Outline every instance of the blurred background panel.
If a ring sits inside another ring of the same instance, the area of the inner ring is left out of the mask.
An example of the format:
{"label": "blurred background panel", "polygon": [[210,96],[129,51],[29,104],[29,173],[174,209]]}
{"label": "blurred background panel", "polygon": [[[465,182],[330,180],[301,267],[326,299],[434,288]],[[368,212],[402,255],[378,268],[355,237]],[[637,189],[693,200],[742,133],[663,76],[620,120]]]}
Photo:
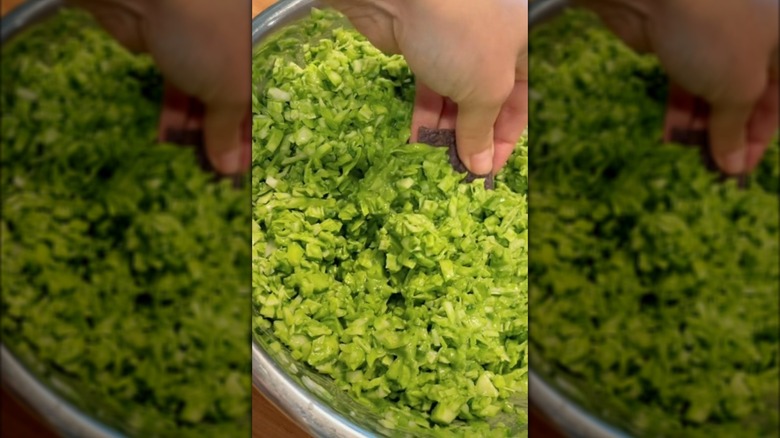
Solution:
{"label": "blurred background panel", "polygon": [[[52,429],[40,416],[19,400],[4,385],[0,390],[1,392],[0,413],[0,434],[4,437],[29,437],[54,438],[58,436]],[[6,0],[0,3],[2,16],[23,2],[23,0]]]}
{"label": "blurred background panel", "polygon": [[[0,430],[0,436],[19,437],[39,437],[46,438],[59,436],[47,423],[47,419],[45,414],[40,414],[35,412],[11,392],[5,385],[2,389],[2,401],[0,404],[1,411]],[[249,413],[249,396],[248,385],[242,385],[239,391],[233,391],[234,386],[230,387],[229,384],[234,382],[228,382],[229,391],[239,392],[244,405],[238,415],[243,417],[238,421],[247,433],[243,435],[248,435],[249,430],[248,415],[242,416]],[[21,0],[5,0],[1,3],[2,9],[2,15],[4,16],[25,2]],[[248,237],[243,239],[240,235],[236,240],[238,242],[237,246],[240,247],[246,242],[247,250],[249,241]],[[159,104],[159,96],[150,99],[152,109]],[[249,354],[248,349],[246,355],[242,356],[239,350],[238,356],[248,364]],[[6,62],[13,65],[12,56],[3,59],[4,67]],[[246,278],[248,281],[248,276],[234,277],[239,284],[243,281],[242,278]],[[239,409],[234,406],[224,406],[225,411],[232,408],[234,412]],[[197,187],[193,186],[194,193],[205,193],[208,191],[199,191]],[[240,318],[237,323],[242,325],[241,321],[249,322],[249,318]],[[84,381],[85,386],[91,385],[96,386],[94,381],[90,382]],[[9,111],[4,113],[4,121],[6,116],[14,114]],[[251,19],[247,9],[245,15],[246,19]],[[213,319],[211,320],[218,326],[220,321]],[[2,340],[10,344],[8,337]],[[106,399],[103,401],[109,401],[113,402],[117,400]],[[9,292],[4,286],[3,293]],[[244,230],[238,229],[239,233],[243,233]],[[225,356],[218,356],[222,361]],[[155,116],[151,119],[155,120],[159,118]],[[10,137],[5,137],[4,141],[8,139]],[[241,261],[246,257],[240,257]],[[240,373],[233,373],[239,376]],[[9,108],[4,107],[4,111]],[[201,381],[204,379],[194,379]],[[209,278],[214,278],[214,276],[210,276]],[[236,321],[235,318],[230,321]],[[142,432],[138,435],[144,435]],[[203,176],[208,177],[205,173]],[[5,81],[5,85],[9,84]],[[247,38],[250,38],[247,33]],[[239,197],[242,194],[238,193]],[[241,343],[240,338],[238,343]],[[242,330],[235,330],[240,332]],[[235,434],[228,434],[229,436]],[[181,314],[187,314],[183,312]],[[135,357],[141,357],[139,355]]]}

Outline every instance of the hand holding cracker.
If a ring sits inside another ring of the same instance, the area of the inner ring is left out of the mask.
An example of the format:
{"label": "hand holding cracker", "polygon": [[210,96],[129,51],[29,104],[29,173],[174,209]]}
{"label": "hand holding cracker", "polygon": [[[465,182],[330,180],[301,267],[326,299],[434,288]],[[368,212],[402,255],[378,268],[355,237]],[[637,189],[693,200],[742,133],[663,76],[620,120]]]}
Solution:
{"label": "hand holding cracker", "polygon": [[206,153],[215,171],[222,174],[236,174],[248,169],[250,149],[242,124],[249,110],[250,102],[250,23],[247,4],[241,1],[186,0],[72,0],[72,3],[91,12],[108,32],[131,51],[150,53],[164,77],[181,92],[202,102],[204,106],[202,125]]}
{"label": "hand holding cracker", "polygon": [[330,0],[331,4],[346,15],[357,29],[383,52],[403,54],[417,79],[417,92],[412,123],[412,141],[416,141],[419,128],[455,129],[459,159],[474,174],[485,175],[498,171],[506,162],[527,124],[527,76],[528,0],[486,0],[476,3],[471,0]]}
{"label": "hand holding cracker", "polygon": [[757,165],[778,127],[779,108],[778,73],[778,0],[579,0],[582,4],[594,10],[613,31],[635,50],[655,53],[671,77],[672,85],[666,119],[666,139],[672,141],[681,141],[674,132],[689,131],[708,134],[694,137],[707,137],[714,161],[723,172],[730,175],[739,175],[749,172]]}

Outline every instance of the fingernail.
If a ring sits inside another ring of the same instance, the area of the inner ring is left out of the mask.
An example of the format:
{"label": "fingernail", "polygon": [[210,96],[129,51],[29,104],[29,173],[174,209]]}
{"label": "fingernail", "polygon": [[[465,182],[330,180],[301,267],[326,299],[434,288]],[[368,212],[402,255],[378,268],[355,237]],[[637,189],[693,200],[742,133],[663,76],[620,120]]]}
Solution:
{"label": "fingernail", "polygon": [[729,175],[739,175],[745,172],[747,164],[746,156],[747,148],[739,148],[715,158],[719,166],[723,172]]}
{"label": "fingernail", "polygon": [[472,155],[468,157],[465,163],[467,168],[473,173],[477,175],[487,175],[492,171],[493,163],[493,150],[490,148]]}
{"label": "fingernail", "polygon": [[240,173],[242,169],[243,155],[241,147],[235,147],[221,153],[214,161],[214,166],[219,173],[225,175],[231,175]]}

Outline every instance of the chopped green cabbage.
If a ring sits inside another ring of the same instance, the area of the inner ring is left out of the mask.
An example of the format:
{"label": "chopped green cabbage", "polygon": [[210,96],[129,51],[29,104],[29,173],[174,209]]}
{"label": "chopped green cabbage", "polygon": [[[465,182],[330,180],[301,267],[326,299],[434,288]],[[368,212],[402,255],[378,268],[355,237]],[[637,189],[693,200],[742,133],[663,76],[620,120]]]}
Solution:
{"label": "chopped green cabbage", "polygon": [[248,190],[234,190],[228,181],[214,184],[212,176],[200,170],[191,148],[155,143],[163,83],[149,58],[130,55],[82,13],[67,10],[23,34],[2,49],[2,86],[1,169],[2,217],[0,221],[2,342],[46,383],[91,415],[128,435],[148,437],[248,437],[250,429],[249,268],[250,247]]}
{"label": "chopped green cabbage", "polygon": [[705,437],[778,436],[779,420],[780,324],[778,162],[778,146],[775,140],[759,170],[750,177],[750,188],[741,191],[733,181],[722,183],[703,166],[696,148],[660,144],[666,82],[656,59],[634,54],[590,16],[578,11],[545,26],[531,35],[530,82],[531,171],[530,219],[533,236],[529,269],[531,281],[531,366],[593,412],[636,436]]}
{"label": "chopped green cabbage", "polygon": [[336,13],[315,11],[312,16],[259,48],[253,60],[253,142],[252,165],[254,330],[257,334],[269,332],[289,349],[293,357],[329,377],[355,399],[383,415],[383,424],[390,428],[443,435],[514,436],[525,434],[527,395],[527,164],[525,144],[521,143],[493,191],[485,191],[482,181],[467,183],[449,166],[445,149],[408,143],[414,77],[400,56],[384,56],[355,31],[344,27]]}

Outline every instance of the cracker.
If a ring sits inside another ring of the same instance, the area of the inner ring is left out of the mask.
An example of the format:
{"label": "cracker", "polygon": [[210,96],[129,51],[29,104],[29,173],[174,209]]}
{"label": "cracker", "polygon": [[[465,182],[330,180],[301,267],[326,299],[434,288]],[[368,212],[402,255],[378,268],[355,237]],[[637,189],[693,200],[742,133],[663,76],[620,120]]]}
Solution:
{"label": "cracker", "polygon": [[469,171],[459,158],[457,150],[455,131],[450,129],[433,129],[424,127],[420,127],[418,131],[418,142],[437,147],[448,147],[448,156],[450,164],[455,171],[459,173],[467,173],[466,177],[464,181],[469,183],[477,179],[484,178],[484,185],[487,190],[493,190],[495,186],[494,176],[492,172],[486,175],[477,175]]}

